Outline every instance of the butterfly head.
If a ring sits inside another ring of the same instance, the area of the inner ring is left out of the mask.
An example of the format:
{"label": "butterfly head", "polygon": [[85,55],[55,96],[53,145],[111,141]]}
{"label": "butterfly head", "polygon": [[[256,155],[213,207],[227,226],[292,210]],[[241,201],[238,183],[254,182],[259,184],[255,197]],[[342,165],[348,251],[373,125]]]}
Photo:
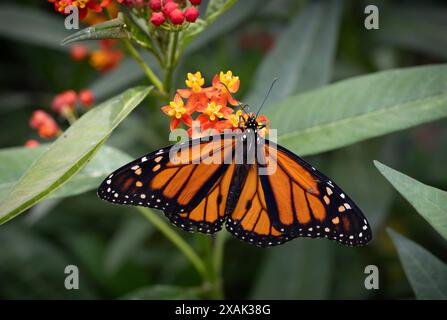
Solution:
{"label": "butterfly head", "polygon": [[250,114],[246,114],[244,118],[246,118],[244,122],[244,128],[247,129],[258,129],[260,126],[258,122],[254,113],[248,113]]}
{"label": "butterfly head", "polygon": [[268,125],[268,121],[266,117],[262,115],[258,117],[253,113],[244,113],[246,114],[242,115],[240,124],[240,128],[244,130],[250,130],[250,129],[256,132],[258,132],[263,129],[267,130]]}

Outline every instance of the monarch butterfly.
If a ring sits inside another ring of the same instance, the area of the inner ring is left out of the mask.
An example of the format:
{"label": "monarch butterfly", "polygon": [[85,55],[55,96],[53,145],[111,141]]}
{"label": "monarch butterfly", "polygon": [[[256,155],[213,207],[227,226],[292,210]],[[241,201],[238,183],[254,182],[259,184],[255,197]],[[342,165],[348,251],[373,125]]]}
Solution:
{"label": "monarch butterfly", "polygon": [[[324,237],[350,246],[363,245],[369,242],[372,237],[370,225],[358,207],[335,183],[302,159],[287,149],[270,141],[258,133],[265,126],[256,120],[256,116],[252,113],[246,115],[239,132],[231,135],[225,134],[212,136],[204,139],[193,139],[183,143],[163,148],[135,160],[117,170],[106,178],[99,188],[98,194],[101,199],[117,204],[145,206],[161,210],[173,224],[184,230],[212,234],[220,230],[225,222],[226,229],[237,238],[248,243],[263,247],[279,245],[297,237]],[[259,174],[264,170],[274,168],[273,172],[266,174]],[[257,154],[256,158],[249,155]]]}

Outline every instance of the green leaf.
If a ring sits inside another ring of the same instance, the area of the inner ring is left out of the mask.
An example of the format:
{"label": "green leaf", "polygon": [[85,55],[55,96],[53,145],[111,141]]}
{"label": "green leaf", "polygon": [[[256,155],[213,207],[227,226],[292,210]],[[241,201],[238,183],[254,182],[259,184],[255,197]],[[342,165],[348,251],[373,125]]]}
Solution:
{"label": "green leaf", "polygon": [[78,173],[93,156],[120,122],[145,98],[152,88],[144,87],[138,87],[129,90],[118,96],[111,99],[92,109],[77,121],[50,146],[48,150],[33,163],[19,181],[12,187],[10,192],[4,199],[0,205],[0,223],[6,222],[41,200],[60,187]]}
{"label": "green leaf", "polygon": [[338,0],[331,0],[322,2],[320,15],[314,18],[319,18],[317,29],[314,35],[311,39],[310,52],[307,57],[307,62],[300,71],[297,84],[293,93],[300,93],[320,87],[330,82],[332,75],[338,40],[338,35],[343,4],[343,2]]}
{"label": "green leaf", "polygon": [[122,13],[119,13],[117,18],[100,23],[90,27],[85,28],[69,36],[62,40],[61,45],[67,45],[76,42],[88,40],[115,39],[131,39],[131,33],[127,29],[125,21]]}
{"label": "green leaf", "polygon": [[[96,188],[106,175],[122,165],[132,160],[132,158],[124,153],[111,147],[105,146],[93,158],[86,166],[83,170],[65,185],[50,195],[49,198],[57,198],[70,196],[79,194],[90,190]],[[0,162],[2,165],[0,168],[0,199],[5,196],[25,172],[28,167],[48,149],[48,146],[41,146],[37,148],[13,148],[0,150]]]}
{"label": "green leaf", "polygon": [[252,106],[259,106],[274,78],[278,77],[278,81],[271,93],[268,100],[270,103],[286,97],[294,93],[301,92],[318,87],[328,82],[330,79],[337,40],[338,27],[341,11],[341,1],[333,0],[322,2],[312,2],[295,16],[290,24],[282,34],[275,46],[262,62],[254,77],[255,82],[245,101]]}
{"label": "green leaf", "polygon": [[426,299],[447,300],[447,265],[422,247],[391,229],[387,229],[396,247],[406,275],[418,299]]}
{"label": "green leaf", "polygon": [[380,22],[380,29],[373,32],[372,36],[381,42],[389,45],[409,49],[442,58],[447,58],[447,38],[445,32],[447,25],[445,17],[447,14],[445,7],[421,5],[404,5],[393,5],[381,11]]}
{"label": "green leaf", "polygon": [[[0,257],[0,281],[2,284],[2,298],[15,299],[94,299],[100,298],[99,292],[95,289],[95,285],[87,277],[82,278],[79,290],[66,290],[64,286],[64,282],[66,275],[64,271],[67,265],[78,263],[70,256],[65,248],[56,245],[56,241],[51,241],[44,236],[38,234],[35,229],[20,223],[16,223],[3,226],[0,235],[0,242],[2,246]],[[80,274],[86,274],[83,266],[80,266]]]}
{"label": "green leaf", "polygon": [[[145,75],[139,64],[132,58],[125,58],[120,64],[118,68],[109,72],[93,82],[89,87],[93,91],[94,95],[99,102],[106,98],[110,97],[113,93],[117,92],[137,83]],[[142,56],[149,66],[153,70],[157,73],[159,69],[154,58],[142,52]]]}
{"label": "green leaf", "polygon": [[111,275],[116,273],[125,262],[128,257],[140,247],[142,248],[144,240],[148,238],[155,230],[153,226],[146,221],[141,215],[132,215],[121,225],[110,241],[106,250],[104,261],[104,268],[105,272]]}
{"label": "green leaf", "polygon": [[185,288],[173,286],[163,285],[155,285],[153,286],[139,289],[124,296],[122,299],[139,300],[194,300],[199,298],[194,288]]}
{"label": "green leaf", "polygon": [[55,12],[46,12],[25,6],[13,5],[0,5],[0,35],[10,39],[58,50],[68,50],[68,48],[61,46],[62,39],[69,35],[69,31],[64,28],[64,23],[63,16]]}
{"label": "green leaf", "polygon": [[197,35],[203,31],[204,31],[207,25],[205,21],[199,18],[198,18],[194,24],[190,24],[190,26],[180,34],[180,36],[181,50],[185,49],[189,44],[196,36]]}
{"label": "green leaf", "polygon": [[268,252],[265,263],[256,281],[252,296],[253,299],[324,299],[329,297],[329,293],[331,274],[331,270],[334,269],[331,248],[332,244],[324,240],[304,239],[298,239]]}
{"label": "green leaf", "polygon": [[447,192],[438,189],[424,184],[414,179],[388,167],[378,161],[374,161],[375,166],[396,189],[432,226],[435,229],[447,240]]}
{"label": "green leaf", "polygon": [[210,41],[220,36],[225,34],[247,19],[256,12],[255,10],[259,5],[259,0],[242,0],[244,1],[239,1],[234,4],[231,10],[227,11],[220,16],[214,23],[208,24],[206,28],[206,32],[203,32],[193,39],[186,49],[185,53],[189,54],[201,48],[205,45]]}
{"label": "green leaf", "polygon": [[[206,28],[209,33],[208,27],[213,24],[215,20],[225,13],[229,8],[235,4],[236,0],[211,0],[208,5],[205,15],[205,20],[199,18],[194,24],[190,24],[190,26],[180,34],[180,51],[185,50],[192,40],[194,40],[198,34],[202,33]],[[211,31],[211,35],[206,36],[207,40],[216,36],[215,32]],[[244,0],[250,5],[254,0]],[[218,34],[222,34],[219,31]],[[230,19],[233,21],[235,19]]]}
{"label": "green leaf", "polygon": [[267,108],[265,113],[269,118],[272,128],[279,126],[278,142],[302,155],[312,154],[334,149],[357,142],[439,119],[447,117],[447,64],[398,69],[353,78],[330,85],[320,89],[289,97],[271,105]]}
{"label": "green leaf", "polygon": [[237,0],[209,0],[207,8],[205,14],[205,19],[208,25],[213,22],[221,15],[226,11],[232,6],[234,5]]}

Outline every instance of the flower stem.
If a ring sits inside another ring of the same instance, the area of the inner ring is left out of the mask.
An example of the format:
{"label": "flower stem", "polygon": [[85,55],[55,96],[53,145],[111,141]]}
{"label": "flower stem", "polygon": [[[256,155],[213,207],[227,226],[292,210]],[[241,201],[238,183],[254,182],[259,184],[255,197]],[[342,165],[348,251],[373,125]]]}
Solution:
{"label": "flower stem", "polygon": [[138,210],[155,226],[187,257],[204,280],[208,279],[208,277],[205,264],[187,242],[183,239],[162,220],[162,218],[157,215],[151,210],[147,208],[141,207],[137,207]]}
{"label": "flower stem", "polygon": [[228,234],[229,233],[223,232],[219,232],[217,235],[214,243],[214,247],[212,259],[212,265],[214,272],[214,277],[213,294],[216,299],[224,299],[222,269],[224,254],[224,247]]}
{"label": "flower stem", "polygon": [[126,48],[129,52],[141,66],[144,72],[148,78],[152,83],[160,92],[161,93],[165,95],[167,93],[166,92],[161,81],[152,70],[144,61],[138,52],[134,47],[129,40],[123,38],[123,42]]}
{"label": "flower stem", "polygon": [[70,126],[71,125],[74,124],[75,121],[76,123],[77,117],[75,113],[73,109],[69,106],[62,109],[62,114],[68,122]]}
{"label": "flower stem", "polygon": [[165,76],[164,85],[166,89],[167,92],[170,92],[172,87],[172,82],[174,70],[177,61],[176,57],[177,55],[177,51],[179,36],[179,31],[175,31],[171,33],[172,37],[172,39],[169,44],[169,50]]}

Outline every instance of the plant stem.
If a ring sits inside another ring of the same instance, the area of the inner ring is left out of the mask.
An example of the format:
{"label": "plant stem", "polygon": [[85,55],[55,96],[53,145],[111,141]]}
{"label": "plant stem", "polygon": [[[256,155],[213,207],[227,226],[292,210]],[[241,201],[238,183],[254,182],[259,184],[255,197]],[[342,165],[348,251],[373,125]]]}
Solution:
{"label": "plant stem", "polygon": [[214,271],[214,275],[213,294],[216,299],[224,299],[223,286],[222,267],[223,263],[224,251],[224,247],[228,234],[225,232],[219,232],[216,237],[214,245],[212,260],[212,266]]}
{"label": "plant stem", "polygon": [[129,40],[125,39],[124,38],[123,42],[129,52],[135,59],[140,65],[148,78],[154,85],[162,94],[166,95],[166,92],[161,81],[152,70],[144,61],[138,52],[133,46]]}
{"label": "plant stem", "polygon": [[164,83],[166,90],[168,93],[171,91],[173,75],[177,60],[176,58],[179,36],[179,32],[177,31],[173,31],[175,32],[171,33],[173,39],[170,41],[169,46],[169,50],[167,63]]}
{"label": "plant stem", "polygon": [[205,285],[208,289],[207,290],[210,299],[223,299],[224,297],[222,285],[222,275],[221,275],[223,256],[223,250],[227,232],[219,232],[216,238],[207,235],[199,234],[196,235],[199,251],[206,266],[207,273],[207,277]]}
{"label": "plant stem", "polygon": [[190,261],[203,279],[208,279],[208,276],[204,262],[200,258],[187,242],[183,239],[173,230],[157,215],[151,210],[147,208],[141,207],[137,207],[137,209],[173,243]]}

